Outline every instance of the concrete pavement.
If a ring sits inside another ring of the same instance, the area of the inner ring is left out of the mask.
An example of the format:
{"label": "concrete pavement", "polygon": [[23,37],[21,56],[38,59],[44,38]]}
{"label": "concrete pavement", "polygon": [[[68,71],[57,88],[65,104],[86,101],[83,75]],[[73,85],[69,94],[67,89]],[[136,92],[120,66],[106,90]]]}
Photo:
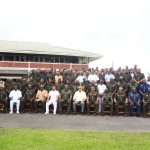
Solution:
{"label": "concrete pavement", "polygon": [[0,113],[0,127],[3,128],[41,128],[54,129],[75,130],[91,130],[106,131],[110,131],[137,132],[150,132],[150,118],[134,117],[125,117],[121,116],[117,117],[103,116],[93,116],[69,115],[60,115],[56,114],[56,115],[51,114],[47,115],[43,114],[27,114],[29,113],[21,114],[6,114]]}

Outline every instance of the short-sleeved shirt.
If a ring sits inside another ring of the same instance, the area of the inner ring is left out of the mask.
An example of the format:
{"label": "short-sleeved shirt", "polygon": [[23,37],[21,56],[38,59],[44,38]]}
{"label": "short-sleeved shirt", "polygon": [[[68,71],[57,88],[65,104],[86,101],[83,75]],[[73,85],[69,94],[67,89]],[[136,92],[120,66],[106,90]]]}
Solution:
{"label": "short-sleeved shirt", "polygon": [[116,101],[121,102],[125,102],[126,98],[126,97],[125,93],[116,93],[115,96]]}
{"label": "short-sleeved shirt", "polygon": [[57,84],[59,79],[61,79],[62,82],[63,80],[63,76],[61,75],[55,75],[55,83]]}
{"label": "short-sleeved shirt", "polygon": [[105,84],[100,85],[102,84],[98,84],[97,86],[99,94],[103,94],[107,88]]}
{"label": "short-sleeved shirt", "polygon": [[135,92],[130,92],[128,95],[128,99],[132,101],[134,103],[138,102],[140,100],[140,96],[138,92],[133,93]]}
{"label": "short-sleeved shirt", "polygon": [[105,74],[104,79],[105,77],[105,82],[110,82],[110,79],[115,79],[115,76],[112,74]]}
{"label": "short-sleeved shirt", "polygon": [[144,94],[148,92],[148,88],[150,88],[150,84],[149,86],[147,83],[144,83],[142,82],[138,84],[137,89],[143,93],[144,93]]}
{"label": "short-sleeved shirt", "polygon": [[61,93],[61,99],[64,100],[69,100],[72,94],[71,90],[62,90]]}
{"label": "short-sleeved shirt", "polygon": [[12,98],[12,100],[17,101],[15,100],[20,100],[18,99],[22,97],[22,94],[20,90],[12,90],[9,95],[10,98]]}
{"label": "short-sleeved shirt", "polygon": [[73,99],[77,102],[80,101],[82,102],[85,101],[86,97],[86,93],[83,91],[79,92],[81,91],[77,91],[74,95]]}
{"label": "short-sleeved shirt", "polygon": [[43,91],[39,90],[38,91],[36,95],[36,97],[38,100],[36,101],[40,100],[44,101],[47,97],[47,93],[48,95],[47,90],[41,90]]}
{"label": "short-sleeved shirt", "polygon": [[55,101],[57,101],[57,97],[60,95],[58,91],[56,89],[55,91],[51,90],[48,95],[50,96],[50,100]]}
{"label": "short-sleeved shirt", "polygon": [[91,74],[88,76],[88,80],[91,81],[96,81],[96,83],[99,79],[99,77],[95,74]]}
{"label": "short-sleeved shirt", "polygon": [[76,81],[80,82],[78,83],[83,83],[83,80],[87,78],[83,75],[84,76],[80,75],[76,78]]}

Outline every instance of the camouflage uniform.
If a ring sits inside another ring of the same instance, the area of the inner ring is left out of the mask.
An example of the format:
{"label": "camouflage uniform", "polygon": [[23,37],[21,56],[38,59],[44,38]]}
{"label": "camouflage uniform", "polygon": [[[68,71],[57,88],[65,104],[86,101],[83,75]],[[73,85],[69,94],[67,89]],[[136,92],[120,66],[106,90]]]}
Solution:
{"label": "camouflage uniform", "polygon": [[35,92],[35,91],[31,89],[32,90],[27,89],[24,95],[23,99],[21,103],[21,109],[24,111],[25,108],[23,107],[25,107],[27,103],[29,103],[30,111],[31,112],[33,112],[34,106]]}
{"label": "camouflage uniform", "polygon": [[118,107],[120,105],[124,106],[125,108],[125,113],[129,112],[128,111],[128,103],[125,103],[126,99],[127,98],[125,93],[118,92],[117,94],[116,92],[114,99],[117,101],[115,102],[114,103],[114,104],[116,112],[117,114],[119,112]]}
{"label": "camouflage uniform", "polygon": [[7,94],[5,90],[4,89],[0,89],[0,103],[2,103],[3,104],[5,109],[7,110],[7,105],[8,103],[7,98]]}
{"label": "camouflage uniform", "polygon": [[149,92],[145,94],[144,93],[143,100],[143,114],[146,115],[146,111],[148,111],[149,113],[150,109],[150,92]]}
{"label": "camouflage uniform", "polygon": [[63,104],[67,104],[67,112],[70,112],[71,108],[71,102],[72,94],[71,90],[64,90],[64,89],[59,93],[61,94],[61,98],[58,102],[59,111],[62,112],[62,108]]}
{"label": "camouflage uniform", "polygon": [[114,97],[114,95],[117,89],[117,84],[114,82],[109,82],[111,83],[107,83],[107,86],[108,92],[112,94],[112,97]]}
{"label": "camouflage uniform", "polygon": [[102,103],[102,113],[104,113],[105,107],[108,105],[110,108],[111,114],[113,114],[113,104],[112,97],[112,93],[108,92],[110,93],[104,93]]}
{"label": "camouflage uniform", "polygon": [[63,82],[59,82],[56,84],[56,88],[60,93],[61,91],[62,90],[64,85]]}
{"label": "camouflage uniform", "polygon": [[97,113],[98,109],[98,93],[96,92],[89,92],[88,96],[87,109],[88,114],[90,111],[90,106],[94,106],[95,108],[95,113]]}

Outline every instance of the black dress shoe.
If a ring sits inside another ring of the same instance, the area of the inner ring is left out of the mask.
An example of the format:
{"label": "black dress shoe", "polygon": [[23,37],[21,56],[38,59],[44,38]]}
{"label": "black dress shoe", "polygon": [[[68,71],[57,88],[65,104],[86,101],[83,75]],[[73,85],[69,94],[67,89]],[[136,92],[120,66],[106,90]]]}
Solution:
{"label": "black dress shoe", "polygon": [[74,115],[76,115],[76,112],[71,113]]}

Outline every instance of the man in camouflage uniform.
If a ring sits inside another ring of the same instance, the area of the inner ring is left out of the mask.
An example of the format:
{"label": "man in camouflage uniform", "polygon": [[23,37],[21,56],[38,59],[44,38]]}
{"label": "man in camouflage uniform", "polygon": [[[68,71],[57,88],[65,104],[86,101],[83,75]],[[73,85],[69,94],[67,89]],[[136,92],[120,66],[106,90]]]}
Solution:
{"label": "man in camouflage uniform", "polygon": [[35,72],[34,77],[33,77],[36,83],[39,83],[41,79],[41,75],[40,74],[41,70],[38,68]]}
{"label": "man in camouflage uniform", "polygon": [[77,74],[75,70],[72,70],[72,77],[71,75],[72,79],[72,83],[73,82],[76,80],[77,76]]}
{"label": "man in camouflage uniform", "polygon": [[77,92],[78,90],[79,85],[80,85],[78,81],[74,81],[74,83],[72,83],[71,88],[72,93],[75,94],[76,90]]}
{"label": "man in camouflage uniform", "polygon": [[25,109],[24,111],[25,108],[23,107],[25,107],[27,103],[29,103],[30,111],[31,112],[33,112],[34,102],[35,96],[35,92],[32,88],[32,86],[33,85],[29,84],[25,93],[22,101],[21,102],[21,108],[24,113]]}
{"label": "man in camouflage uniform", "polygon": [[27,82],[28,86],[30,83],[32,85],[32,89],[36,92],[37,91],[37,87],[36,83],[33,78],[34,77],[29,77],[29,81]]}
{"label": "man in camouflage uniform", "polygon": [[40,85],[44,85],[45,89],[46,87],[46,83],[42,77],[40,80],[36,85],[37,85],[37,89],[41,88],[40,87]]}
{"label": "man in camouflage uniform", "polygon": [[126,93],[128,88],[127,85],[128,84],[124,81],[123,76],[121,76],[118,78],[117,85],[117,91],[118,91],[120,86],[121,87],[123,88],[123,91],[121,92]]}
{"label": "man in camouflage uniform", "polygon": [[70,82],[70,80],[66,80],[67,81],[64,83],[68,85],[68,89],[71,90],[72,90],[71,80]]}
{"label": "man in camouflage uniform", "polygon": [[[5,90],[7,94],[7,98],[9,95],[9,93],[13,90],[14,84],[15,84],[13,80],[9,79],[7,79],[5,83]],[[8,97],[7,109],[8,111],[10,107],[10,105],[9,107],[10,103],[10,99]]]}
{"label": "man in camouflage uniform", "polygon": [[54,74],[52,69],[50,69],[46,72],[48,72],[47,75],[47,80],[51,79],[51,80],[53,83],[55,79],[54,78],[55,74]]}
{"label": "man in camouflage uniform", "polygon": [[4,108],[7,113],[7,105],[8,103],[7,98],[7,94],[4,88],[4,81],[0,81],[0,103],[4,105]]}
{"label": "man in camouflage uniform", "polygon": [[127,93],[127,94],[132,91],[133,86],[134,87],[137,88],[137,81],[135,79],[131,79],[127,85],[128,88]]}
{"label": "man in camouflage uniform", "polygon": [[62,81],[60,80],[62,79],[58,79],[58,83],[56,84],[56,88],[60,93],[61,91],[62,90],[64,85]]}
{"label": "man in camouflage uniform", "polygon": [[95,110],[95,115],[97,115],[98,107],[98,93],[96,91],[95,87],[91,87],[90,90],[89,94],[88,92],[87,101],[87,115],[90,115],[90,107],[93,106],[94,106]]}
{"label": "man in camouflage uniform", "polygon": [[111,93],[114,98],[114,95],[117,90],[117,85],[113,78],[111,78],[109,83],[107,83],[107,88],[109,93]]}
{"label": "man in camouflage uniform", "polygon": [[65,83],[64,88],[65,89],[61,90],[60,94],[61,96],[58,102],[58,105],[60,114],[62,114],[62,113],[63,109],[62,111],[63,104],[67,104],[67,114],[69,114],[71,109],[71,104],[72,94],[71,90],[68,89],[68,85],[66,84]]}
{"label": "man in camouflage uniform", "polygon": [[55,84],[53,84],[51,79],[47,79],[49,80],[46,82],[45,88],[48,92],[52,90],[52,86]]}
{"label": "man in camouflage uniform", "polygon": [[144,93],[143,100],[143,114],[145,118],[146,116],[146,112],[148,111],[149,113],[150,109],[150,88],[148,88],[148,91],[145,95]]}
{"label": "man in camouflage uniform", "polygon": [[145,76],[142,72],[141,74],[141,69],[139,67],[136,71],[135,69],[135,73],[134,77],[137,82],[139,82],[145,78]]}
{"label": "man in camouflage uniform", "polygon": [[123,71],[121,70],[119,71],[118,69],[115,73],[115,81],[118,82],[121,80],[119,79],[123,79],[124,81]]}
{"label": "man in camouflage uniform", "polygon": [[23,97],[24,95],[28,85],[26,79],[24,78],[20,81],[20,85],[18,85],[19,89],[22,93]]}
{"label": "man in camouflage uniform", "polygon": [[8,96],[9,94],[13,89],[14,83],[14,81],[10,79],[6,79],[8,80],[5,82],[5,89],[7,93]]}
{"label": "man in camouflage uniform", "polygon": [[119,87],[119,89],[117,93],[115,94],[114,99],[114,104],[117,115],[119,111],[118,108],[119,104],[120,105],[124,106],[125,110],[125,115],[127,115],[128,109],[128,101],[126,95],[123,91],[123,87]]}
{"label": "man in camouflage uniform", "polygon": [[106,89],[104,95],[103,93],[102,102],[102,106],[101,104],[102,110],[102,115],[104,115],[104,111],[107,105],[108,106],[110,107],[111,115],[112,117],[113,113],[113,104],[112,93],[107,90]]}
{"label": "man in camouflage uniform", "polygon": [[104,70],[102,69],[99,74],[99,80],[103,80],[104,82],[104,75],[105,77]]}
{"label": "man in camouflage uniform", "polygon": [[83,79],[83,82],[81,86],[85,87],[84,88],[84,92],[85,91],[87,95],[90,89],[89,88],[90,86],[89,81],[88,81],[85,79]]}
{"label": "man in camouflage uniform", "polygon": [[130,74],[128,69],[127,68],[123,74],[123,77],[125,82],[128,83],[132,78]]}
{"label": "man in camouflage uniform", "polygon": [[[72,79],[72,75],[70,71],[69,70],[65,70],[63,74],[63,78],[65,83],[68,79],[70,83]],[[66,82],[66,84],[67,84],[67,83]]]}

